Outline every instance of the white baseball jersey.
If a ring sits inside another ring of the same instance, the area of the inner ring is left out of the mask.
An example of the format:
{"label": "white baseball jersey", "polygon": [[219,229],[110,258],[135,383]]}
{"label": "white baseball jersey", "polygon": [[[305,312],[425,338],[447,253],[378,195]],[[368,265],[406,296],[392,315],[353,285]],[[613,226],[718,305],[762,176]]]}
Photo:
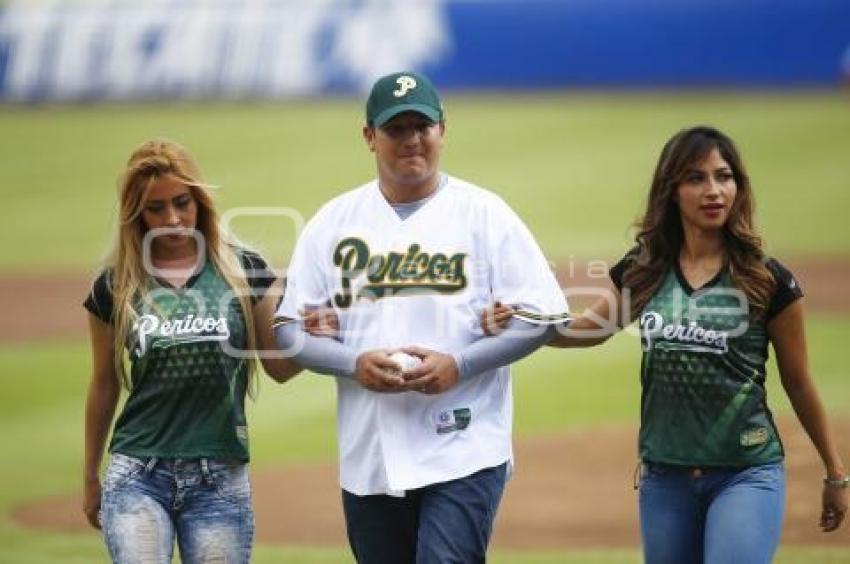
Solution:
{"label": "white baseball jersey", "polygon": [[[567,302],[548,264],[526,226],[499,196],[455,178],[446,177],[443,187],[417,211],[402,221],[373,181],[328,202],[307,225],[298,242],[289,269],[285,296],[277,314],[295,319],[302,308],[332,301],[340,319],[343,342],[359,352],[416,345],[447,353],[459,351],[483,336],[479,321],[482,310],[497,300],[543,315],[567,314]],[[444,394],[426,395],[416,392],[385,394],[365,390],[355,379],[337,378],[340,479],[342,488],[357,495],[378,494],[402,495],[403,491],[458,478],[511,460],[512,395],[509,366],[466,378]]]}

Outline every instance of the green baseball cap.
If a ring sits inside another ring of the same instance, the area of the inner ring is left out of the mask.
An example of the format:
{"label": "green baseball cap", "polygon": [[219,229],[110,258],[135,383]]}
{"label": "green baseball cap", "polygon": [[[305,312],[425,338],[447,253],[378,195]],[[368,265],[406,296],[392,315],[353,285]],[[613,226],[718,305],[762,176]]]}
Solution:
{"label": "green baseball cap", "polygon": [[397,115],[403,112],[412,111],[419,113],[435,123],[443,120],[443,110],[440,98],[435,88],[427,77],[413,72],[397,72],[379,78],[373,86],[366,104],[366,119],[369,126],[380,127]]}

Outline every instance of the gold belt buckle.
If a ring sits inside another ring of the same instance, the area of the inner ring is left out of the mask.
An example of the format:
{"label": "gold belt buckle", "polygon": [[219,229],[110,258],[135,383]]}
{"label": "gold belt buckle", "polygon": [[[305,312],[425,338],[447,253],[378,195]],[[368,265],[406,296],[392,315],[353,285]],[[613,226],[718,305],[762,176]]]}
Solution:
{"label": "gold belt buckle", "polygon": [[694,478],[701,478],[704,474],[704,472],[702,468],[692,468],[691,471],[691,476]]}

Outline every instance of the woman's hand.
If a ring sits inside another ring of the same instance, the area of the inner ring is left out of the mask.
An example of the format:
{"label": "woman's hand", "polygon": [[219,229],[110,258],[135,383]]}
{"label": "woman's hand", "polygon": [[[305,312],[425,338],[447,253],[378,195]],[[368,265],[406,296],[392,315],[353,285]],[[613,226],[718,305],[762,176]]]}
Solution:
{"label": "woman's hand", "polygon": [[824,484],[822,499],[822,512],[820,520],[820,527],[825,532],[831,532],[836,530],[840,527],[848,509],[848,487],[839,487],[834,485]]}
{"label": "woman's hand", "polygon": [[101,504],[101,486],[98,473],[109,429],[120,395],[120,382],[114,366],[113,351],[113,328],[90,313],[88,314],[93,360],[92,375],[88,390],[85,411],[85,440],[83,472],[84,488],[83,511],[89,523],[96,529],[101,529],[98,517]]}
{"label": "woman's hand", "polygon": [[482,328],[485,334],[489,336],[495,336],[502,332],[507,326],[510,319],[514,313],[514,308],[508,305],[504,305],[498,301],[482,312],[481,321]]}
{"label": "woman's hand", "polygon": [[89,524],[96,529],[101,529],[99,514],[101,506],[101,498],[102,492],[100,482],[98,478],[94,478],[85,480],[83,503],[83,511]]}
{"label": "woman's hand", "polygon": [[324,337],[337,338],[339,334],[339,319],[334,309],[330,307],[321,307],[323,308],[312,309],[308,311],[302,312],[302,317],[304,329],[310,334],[317,337]]}
{"label": "woman's hand", "polygon": [[[827,420],[826,412],[809,371],[805,335],[802,299],[798,299],[786,307],[767,324],[767,331],[773,345],[782,383],[798,418],[822,459],[827,476],[835,479],[846,476],[846,471]],[[825,483],[822,495],[822,512],[819,525],[824,532],[834,531],[840,527],[848,508],[848,488]]]}

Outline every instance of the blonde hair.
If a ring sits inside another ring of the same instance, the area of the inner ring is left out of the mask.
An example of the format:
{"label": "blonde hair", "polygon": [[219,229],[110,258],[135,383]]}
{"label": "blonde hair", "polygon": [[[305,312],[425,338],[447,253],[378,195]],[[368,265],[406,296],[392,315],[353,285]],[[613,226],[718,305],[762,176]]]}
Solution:
{"label": "blonde hair", "polygon": [[[139,314],[135,307],[140,299],[146,302],[153,281],[145,270],[142,254],[145,229],[141,216],[151,186],[160,178],[170,174],[187,186],[197,204],[197,219],[196,230],[203,236],[195,239],[204,242],[207,258],[237,295],[245,325],[247,350],[255,350],[256,343],[249,287],[242,265],[234,249],[236,239],[220,227],[209,186],[203,183],[199,169],[194,159],[184,147],[173,141],[165,139],[153,139],[143,143],[132,152],[120,181],[118,199],[119,205],[117,226],[113,248],[106,265],[113,270],[109,282],[113,296],[114,364],[121,381],[128,390],[131,385],[125,365],[125,344],[130,331]],[[255,389],[255,358],[249,357],[244,360],[248,364],[249,392],[252,396]]]}

